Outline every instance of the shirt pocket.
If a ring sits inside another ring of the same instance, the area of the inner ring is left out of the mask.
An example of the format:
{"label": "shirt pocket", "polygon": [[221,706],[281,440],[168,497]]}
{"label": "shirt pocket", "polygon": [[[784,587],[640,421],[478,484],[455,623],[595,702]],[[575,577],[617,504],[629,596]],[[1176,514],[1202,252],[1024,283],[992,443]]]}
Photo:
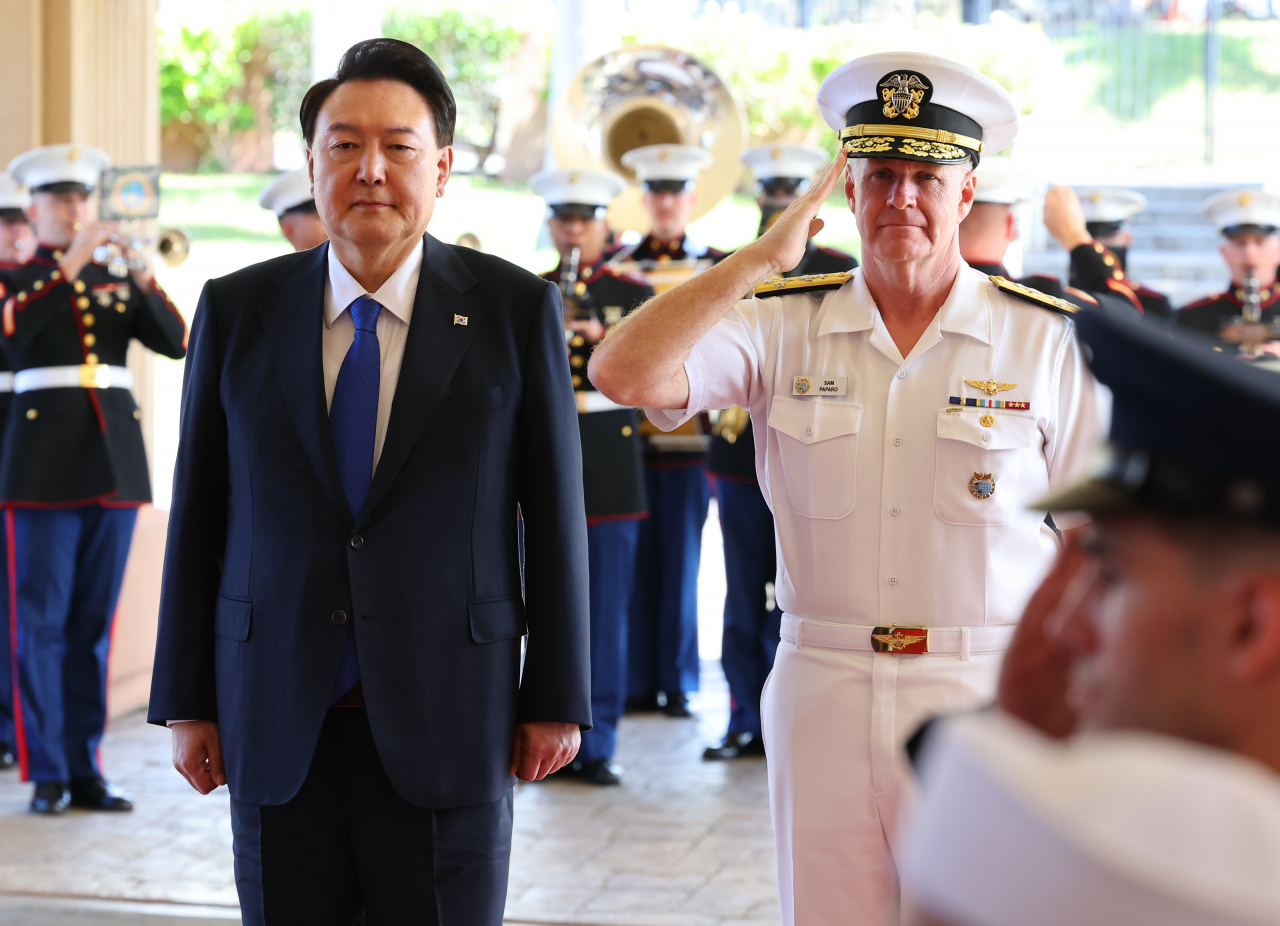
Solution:
{"label": "shirt pocket", "polygon": [[856,477],[855,466],[858,436],[863,412],[863,405],[832,402],[822,398],[802,398],[776,395],[772,401],[768,421],[769,427],[775,431],[788,502],[793,512],[804,517],[818,519],[841,519],[851,514],[856,502]]}
{"label": "shirt pocket", "polygon": [[[1017,512],[1019,499],[1015,490],[1026,455],[1039,444],[1039,429],[1032,415],[982,409],[958,413],[938,412],[935,478],[935,512],[942,521],[953,524],[982,526],[1010,524]],[[979,419],[990,414],[995,420],[991,427],[984,427]]]}

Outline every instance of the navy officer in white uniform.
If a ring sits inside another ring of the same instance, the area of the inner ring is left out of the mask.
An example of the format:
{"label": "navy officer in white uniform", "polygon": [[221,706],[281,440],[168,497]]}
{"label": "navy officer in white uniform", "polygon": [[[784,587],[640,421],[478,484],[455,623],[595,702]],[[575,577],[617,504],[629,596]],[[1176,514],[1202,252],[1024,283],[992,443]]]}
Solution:
{"label": "navy officer in white uniform", "polygon": [[304,167],[280,173],[264,187],[259,196],[259,205],[273,212],[277,217],[281,232],[297,252],[318,246],[328,239],[328,234],[319,215],[308,172]]}
{"label": "navy officer in white uniform", "polygon": [[[974,198],[973,168],[982,155],[1008,147],[1018,131],[1018,108],[996,82],[951,61],[920,53],[884,53],[857,59],[829,74],[818,94],[819,109],[846,144],[826,174],[761,237],[697,278],[659,296],[619,325],[595,353],[590,372],[598,388],[620,403],[647,406],[651,418],[671,428],[703,408],[748,408],[758,429],[757,474],[775,518],[782,642],[761,700],[784,923],[805,925],[891,922],[898,911],[897,865],[888,837],[911,786],[901,746],[925,716],[987,703],[994,693],[1000,658],[1027,599],[1056,555],[1056,537],[1029,503],[1081,473],[1105,429],[1109,401],[1088,372],[1064,302],[971,270],[960,258],[957,229]],[[862,267],[851,273],[769,281],[801,260],[807,240],[823,226],[814,216],[841,180],[863,242]]]}

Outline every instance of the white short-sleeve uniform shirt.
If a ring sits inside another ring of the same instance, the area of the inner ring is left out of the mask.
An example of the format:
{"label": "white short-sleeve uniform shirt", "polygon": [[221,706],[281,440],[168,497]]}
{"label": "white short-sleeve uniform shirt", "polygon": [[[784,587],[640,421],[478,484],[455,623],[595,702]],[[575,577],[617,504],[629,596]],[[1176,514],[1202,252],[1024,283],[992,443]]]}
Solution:
{"label": "white short-sleeve uniform shirt", "polygon": [[[1031,503],[1084,474],[1109,419],[1109,394],[1090,376],[1069,317],[999,291],[989,278],[963,264],[947,300],[906,358],[899,354],[859,270],[840,289],[743,300],[697,342],[685,365],[691,391],[686,410],[646,410],[657,427],[672,429],[697,411],[739,405],[750,410],[756,426],[757,475],[777,523],[779,607],[798,618],[863,625],[974,626],[1014,623],[1055,555],[1055,538]],[[952,398],[1027,404],[1023,407],[960,407]],[[966,380],[1005,385],[992,397]],[[799,376],[809,379],[808,391],[796,387]]]}

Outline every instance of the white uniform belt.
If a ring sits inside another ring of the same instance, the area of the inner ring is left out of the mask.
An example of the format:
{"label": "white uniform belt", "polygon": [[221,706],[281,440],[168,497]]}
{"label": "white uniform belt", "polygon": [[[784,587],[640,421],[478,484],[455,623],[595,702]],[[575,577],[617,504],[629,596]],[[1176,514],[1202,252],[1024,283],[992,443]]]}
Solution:
{"label": "white uniform belt", "polygon": [[[972,654],[1000,653],[1007,649],[1016,628],[1014,624],[981,626],[920,628],[898,625],[877,627],[809,620],[784,613],[781,626],[781,638],[792,643],[799,649],[808,646],[855,651],[912,654],[957,654],[965,658]],[[904,631],[897,638],[901,643],[891,642],[895,631]],[[922,632],[926,639],[912,645]]]}
{"label": "white uniform belt", "polygon": [[590,413],[628,409],[632,407],[621,405],[611,400],[601,392],[584,390],[575,392],[575,400],[578,413]]}
{"label": "white uniform belt", "polygon": [[102,389],[115,388],[132,389],[134,382],[133,374],[128,368],[101,364],[83,364],[79,365],[40,367],[19,371],[13,374],[13,391],[17,393],[56,388],[91,388]]}
{"label": "white uniform belt", "polygon": [[6,371],[0,373],[0,393],[10,393],[14,391],[14,376],[13,372]]}

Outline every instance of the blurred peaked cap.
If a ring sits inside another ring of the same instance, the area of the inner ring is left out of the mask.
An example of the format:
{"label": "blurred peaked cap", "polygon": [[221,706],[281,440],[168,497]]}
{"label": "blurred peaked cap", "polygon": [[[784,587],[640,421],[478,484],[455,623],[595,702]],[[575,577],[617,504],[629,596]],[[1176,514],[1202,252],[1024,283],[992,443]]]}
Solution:
{"label": "blurred peaked cap", "polygon": [[306,203],[314,198],[311,189],[311,183],[307,168],[299,168],[280,173],[263,187],[259,197],[259,205],[281,217],[289,210]]}
{"label": "blurred peaked cap", "polygon": [[759,181],[777,179],[812,180],[817,172],[831,162],[832,158],[822,149],[813,146],[791,145],[761,145],[746,149],[741,156],[741,161],[752,170],[754,178]]}
{"label": "blurred peaked cap", "polygon": [[1160,735],[1136,732],[1085,734],[1065,742],[1052,740],[1006,715],[991,711],[944,720],[925,745],[922,764],[922,798],[903,830],[901,869],[905,894],[941,917],[984,926],[1127,926],[1138,923],[1165,926],[1258,926],[1280,922],[1280,777],[1268,768],[1232,753]]}
{"label": "blurred peaked cap", "polygon": [[[860,57],[830,72],[818,90],[817,103],[826,123],[838,132],[859,124],[867,128],[866,138],[850,139],[859,143],[860,149],[850,151],[851,156],[901,158],[952,164],[982,153],[990,155],[1007,148],[1018,134],[1019,112],[1008,92],[991,78],[951,60],[918,52],[887,52]],[[966,149],[965,157],[950,156],[941,148],[930,154],[919,130],[944,130],[981,141],[980,147],[957,142]],[[916,93],[916,110],[910,107],[912,90]],[[887,127],[898,132],[871,131]]]}
{"label": "blurred peaked cap", "polygon": [[26,209],[31,201],[29,192],[23,187],[14,181],[8,173],[0,173],[0,209]]}
{"label": "blurred peaked cap", "polygon": [[1074,314],[1073,320],[1095,378],[1110,389],[1113,404],[1108,454],[1092,477],[1038,502],[1036,507],[1054,510],[1080,510],[1100,513],[1121,508],[1144,508],[1169,514],[1202,515],[1250,520],[1280,529],[1280,380],[1280,374],[1241,361],[1236,355],[1217,351],[1209,340],[1190,332],[1091,307]]}
{"label": "blurred peaked cap", "polygon": [[1032,183],[1031,172],[1021,165],[1006,157],[983,158],[976,171],[976,189],[974,203],[989,203],[1011,205],[1026,201],[1030,198]]}
{"label": "blurred peaked cap", "polygon": [[1221,231],[1237,226],[1250,225],[1275,228],[1280,226],[1280,195],[1265,189],[1235,189],[1220,192],[1206,199],[1202,205],[1202,211],[1206,219]]}
{"label": "blurred peaked cap", "polygon": [[97,188],[102,172],[113,164],[106,152],[90,146],[70,144],[54,144],[30,150],[14,158],[8,165],[8,173],[14,181],[34,192],[55,184],[77,184],[89,190]]}
{"label": "blurred peaked cap", "polygon": [[530,188],[545,200],[549,206],[572,204],[602,207],[608,207],[612,202],[626,187],[626,181],[620,176],[608,171],[588,169],[561,169],[539,172],[529,179]]}
{"label": "blurred peaked cap", "polygon": [[659,144],[632,149],[622,156],[621,163],[635,172],[637,181],[641,183],[653,180],[668,180],[685,181],[696,180],[699,174],[714,163],[714,156],[708,151],[694,146],[671,144]]}
{"label": "blurred peaked cap", "polygon": [[1135,191],[1119,188],[1088,187],[1076,189],[1086,222],[1123,222],[1146,209],[1148,202],[1145,196]]}

